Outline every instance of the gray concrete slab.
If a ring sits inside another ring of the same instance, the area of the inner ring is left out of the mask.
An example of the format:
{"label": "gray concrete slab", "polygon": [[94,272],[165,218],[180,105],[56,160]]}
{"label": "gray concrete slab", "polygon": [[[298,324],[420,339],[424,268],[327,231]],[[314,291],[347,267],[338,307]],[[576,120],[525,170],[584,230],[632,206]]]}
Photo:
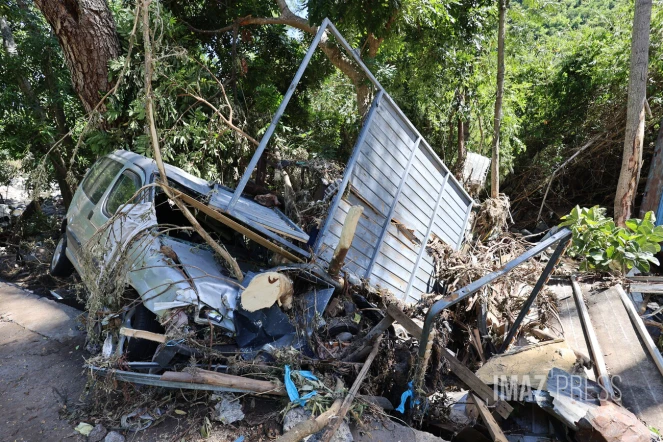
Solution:
{"label": "gray concrete slab", "polygon": [[23,290],[7,283],[0,282],[0,320],[13,322],[39,335],[64,343],[83,334],[77,327],[76,319],[82,312],[66,305],[58,303],[52,300],[30,294]]}

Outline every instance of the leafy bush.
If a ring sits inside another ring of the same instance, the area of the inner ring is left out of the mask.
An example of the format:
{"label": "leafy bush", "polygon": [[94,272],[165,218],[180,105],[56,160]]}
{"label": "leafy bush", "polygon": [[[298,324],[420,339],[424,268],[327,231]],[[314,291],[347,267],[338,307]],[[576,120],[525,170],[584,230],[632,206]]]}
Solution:
{"label": "leafy bush", "polygon": [[626,228],[617,227],[612,219],[605,216],[605,209],[598,206],[589,209],[576,206],[569,215],[562,217],[564,221],[560,226],[567,226],[571,228],[573,234],[571,246],[568,252],[571,256],[584,258],[581,269],[586,270],[596,269],[598,270],[626,272],[634,267],[643,272],[649,272],[651,262],[659,266],[659,262],[655,255],[662,249],[659,243],[663,242],[663,226],[655,226],[655,216],[653,212],[647,212],[643,220],[633,219],[626,221]]}

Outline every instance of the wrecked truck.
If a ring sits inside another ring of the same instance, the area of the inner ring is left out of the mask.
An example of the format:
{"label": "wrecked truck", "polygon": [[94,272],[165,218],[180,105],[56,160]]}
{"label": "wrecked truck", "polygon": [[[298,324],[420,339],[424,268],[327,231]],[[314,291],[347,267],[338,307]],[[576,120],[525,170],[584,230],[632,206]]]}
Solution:
{"label": "wrecked truck", "polygon": [[[186,205],[192,208],[203,228],[235,258],[242,270],[256,274],[280,264],[308,265],[315,269],[306,279],[320,282],[341,238],[341,231],[351,207],[361,207],[362,211],[342,269],[344,277],[355,284],[364,281],[373,287],[387,291],[408,304],[416,303],[424,293],[436,292],[433,257],[425,250],[429,241],[436,237],[457,251],[463,244],[474,201],[333,25],[325,20],[307,53],[280,106],[235,189],[208,182],[171,166],[166,167],[168,185]],[[159,173],[153,160],[125,151],[117,151],[100,160],[91,168],[78,189],[63,225],[63,234],[54,254],[51,269],[53,275],[64,275],[76,268],[88,290],[97,293],[96,313],[103,316],[109,299],[124,296],[131,307],[122,320],[128,328],[157,331],[165,321],[171,324],[186,320],[171,318],[173,312],[194,305],[194,322],[216,325],[232,336],[236,335],[237,300],[250,278],[240,282],[216,258],[156,182]],[[274,207],[265,207],[246,195],[247,186],[319,42],[330,31],[363,71],[374,87],[374,97],[342,176],[325,194],[325,215],[317,224],[304,230]],[[130,289],[113,297],[106,292],[119,290],[126,285]],[[308,293],[310,286],[295,289],[297,293]],[[148,358],[148,352],[135,352]]]}

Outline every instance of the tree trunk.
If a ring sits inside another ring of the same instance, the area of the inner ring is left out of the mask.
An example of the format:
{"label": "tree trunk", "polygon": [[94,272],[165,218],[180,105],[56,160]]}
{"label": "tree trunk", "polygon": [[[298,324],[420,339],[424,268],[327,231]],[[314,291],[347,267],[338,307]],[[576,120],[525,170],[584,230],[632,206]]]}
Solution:
{"label": "tree trunk", "polygon": [[636,0],[633,25],[627,107],[627,112],[624,147],[621,170],[617,187],[614,206],[614,218],[617,225],[625,227],[625,221],[631,217],[637,189],[642,163],[642,153],[644,133],[645,114],[646,84],[647,79],[650,25],[652,4],[652,0]]}
{"label": "tree trunk", "polygon": [[[109,61],[119,56],[121,48],[114,21],[105,0],[35,0],[35,3],[51,26],[62,47],[66,62],[71,74],[73,86],[88,113],[92,111],[100,101],[101,95],[109,90],[108,73],[108,65]],[[99,110],[104,111],[103,106]]]}
{"label": "tree trunk", "polygon": [[463,119],[464,111],[463,113],[465,95],[462,91],[459,95],[459,108],[457,125],[458,129],[457,140],[457,146],[458,154],[455,166],[455,175],[458,180],[462,182],[463,178],[463,172],[467,154],[466,145],[466,141],[467,129],[465,121]]}
{"label": "tree trunk", "polygon": [[498,12],[499,16],[498,33],[498,55],[497,78],[497,87],[495,104],[494,123],[494,128],[492,148],[491,179],[491,197],[496,199],[499,195],[499,176],[500,172],[499,164],[500,158],[499,154],[500,134],[500,130],[502,114],[502,107],[505,69],[504,56],[505,32],[506,0],[498,0]]}

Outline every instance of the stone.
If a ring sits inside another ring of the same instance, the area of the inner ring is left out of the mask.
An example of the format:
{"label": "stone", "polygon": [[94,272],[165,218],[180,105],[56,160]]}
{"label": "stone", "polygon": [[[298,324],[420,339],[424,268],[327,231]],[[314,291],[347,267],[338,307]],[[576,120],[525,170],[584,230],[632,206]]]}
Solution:
{"label": "stone", "polygon": [[352,429],[352,433],[355,442],[373,442],[377,441],[386,442],[447,442],[447,441],[432,434],[401,425],[389,420],[379,421],[373,418],[368,418],[363,421],[361,426],[353,424]]}
{"label": "stone", "polygon": [[224,394],[215,396],[220,397],[220,401],[215,405],[214,410],[213,419],[227,425],[244,419],[245,415],[244,415],[240,401],[231,394]]}
{"label": "stone", "polygon": [[100,442],[104,439],[108,432],[104,426],[100,424],[97,424],[88,435],[88,442]]}
{"label": "stone", "polygon": [[[311,418],[311,412],[300,407],[289,410],[284,417],[283,432],[284,434],[298,423]],[[344,421],[339,428],[335,435],[332,437],[330,442],[354,442],[354,439],[348,424]],[[301,439],[305,442],[320,442],[325,430],[324,429],[319,432],[307,437],[308,438]]]}
{"label": "stone", "polygon": [[110,431],[106,436],[104,440],[104,442],[125,442],[125,438],[119,432],[115,431]]}

